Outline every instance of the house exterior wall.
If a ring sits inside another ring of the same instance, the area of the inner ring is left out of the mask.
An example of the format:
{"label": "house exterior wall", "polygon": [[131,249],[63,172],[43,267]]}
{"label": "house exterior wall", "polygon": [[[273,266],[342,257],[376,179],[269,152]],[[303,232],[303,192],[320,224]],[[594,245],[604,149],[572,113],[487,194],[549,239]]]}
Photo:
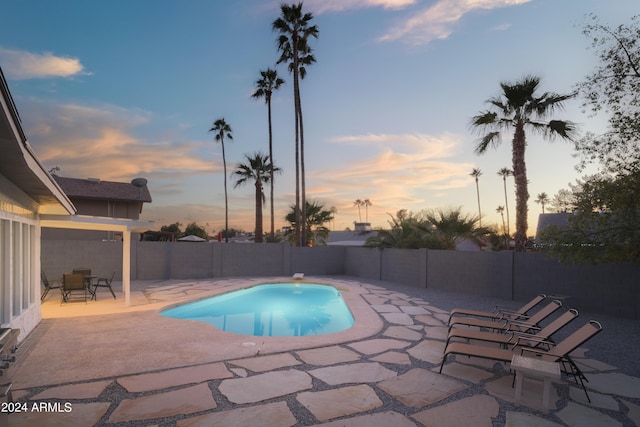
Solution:
{"label": "house exterior wall", "polygon": [[40,300],[40,279],[38,273],[40,269],[40,229],[37,212],[37,203],[30,198],[2,175],[0,175],[0,324],[5,327],[21,330],[18,340],[22,340],[38,323],[41,319]]}
{"label": "house exterior wall", "polygon": [[[307,248],[297,248],[282,244],[229,244],[173,242],[141,242],[131,241],[131,280],[198,279],[243,276],[290,276],[295,273],[303,273],[307,276],[344,275],[370,280],[382,280],[390,283],[518,301],[526,301],[536,294],[543,293],[566,297],[565,302],[569,307],[640,320],[640,266],[625,264],[590,266],[569,266],[561,264],[540,253],[488,252],[462,252],[458,251],[387,249],[335,246]],[[42,240],[42,263],[47,275],[55,277],[68,269],[79,266],[92,268],[99,275],[117,272],[115,281],[121,281],[121,244],[117,242],[67,241],[50,241]]]}

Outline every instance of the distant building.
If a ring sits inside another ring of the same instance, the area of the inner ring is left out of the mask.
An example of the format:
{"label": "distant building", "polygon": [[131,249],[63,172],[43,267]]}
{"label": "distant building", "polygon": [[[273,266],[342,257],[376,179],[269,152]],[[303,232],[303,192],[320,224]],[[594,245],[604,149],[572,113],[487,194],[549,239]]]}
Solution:
{"label": "distant building", "polygon": [[[105,181],[95,178],[81,179],[64,177],[53,175],[55,180],[77,209],[77,215],[82,215],[107,218],[114,218],[138,220],[143,208],[143,204],[152,202],[146,179],[137,178],[128,183]],[[121,240],[121,233],[110,231],[93,231],[44,228],[41,237],[48,240]]]}
{"label": "distant building", "polygon": [[368,222],[355,222],[354,224],[354,228],[356,232],[367,232],[372,230],[371,224]]}
{"label": "distant building", "polygon": [[565,229],[569,227],[569,218],[574,214],[565,212],[558,213],[551,213],[539,214],[535,240],[535,245],[545,245],[540,239],[541,232],[546,228],[550,226],[554,226],[560,229]]}

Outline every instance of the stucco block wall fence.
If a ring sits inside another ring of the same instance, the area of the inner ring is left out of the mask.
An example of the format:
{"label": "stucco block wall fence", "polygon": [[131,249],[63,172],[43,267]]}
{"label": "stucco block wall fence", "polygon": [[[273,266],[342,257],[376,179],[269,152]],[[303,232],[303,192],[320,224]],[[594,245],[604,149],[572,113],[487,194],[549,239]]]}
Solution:
{"label": "stucco block wall fence", "polygon": [[[310,275],[345,275],[411,286],[521,301],[526,301],[540,293],[568,296],[567,304],[580,310],[598,312],[627,318],[640,319],[640,266],[628,264],[590,266],[564,265],[540,253],[488,252],[468,252],[431,250],[377,249],[358,247],[331,247],[297,248],[284,244],[235,244],[133,241],[131,251],[131,280],[201,279],[246,276],[288,276],[300,272]],[[121,242],[74,240],[42,240],[41,264],[43,269],[50,278],[58,277],[76,267],[89,267],[94,274],[109,277],[115,271],[117,281],[121,280]]]}

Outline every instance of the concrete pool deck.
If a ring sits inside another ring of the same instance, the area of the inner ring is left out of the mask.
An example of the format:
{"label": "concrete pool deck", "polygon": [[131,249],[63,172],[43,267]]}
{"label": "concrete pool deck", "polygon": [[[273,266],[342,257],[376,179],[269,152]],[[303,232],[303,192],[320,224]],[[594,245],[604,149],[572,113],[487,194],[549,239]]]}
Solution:
{"label": "concrete pool deck", "polygon": [[[339,277],[305,278],[309,281],[331,284],[341,290],[357,322],[352,329],[334,334],[311,337],[257,337],[225,333],[201,322],[166,318],[158,314],[162,308],[260,283],[291,279],[270,277],[191,281],[132,282],[132,306],[124,307],[120,293],[115,301],[108,292],[99,292],[97,301],[60,305],[58,293],[52,293],[43,305],[43,321],[21,345],[13,374],[13,400],[27,405],[28,411],[9,415],[9,426],[88,425],[108,426],[145,425],[178,426],[209,425],[368,425],[510,425],[640,425],[640,379],[601,361],[588,358],[588,349],[579,349],[572,355],[585,368],[592,404],[588,403],[582,389],[564,379],[553,387],[550,414],[542,412],[542,382],[525,381],[523,401],[515,405],[510,373],[506,365],[473,358],[457,357],[445,365],[442,376],[437,373],[443,350],[449,309],[444,309],[430,302],[428,291],[424,297],[410,296],[382,283]],[[40,403],[70,405],[70,411],[38,412],[33,408]]]}

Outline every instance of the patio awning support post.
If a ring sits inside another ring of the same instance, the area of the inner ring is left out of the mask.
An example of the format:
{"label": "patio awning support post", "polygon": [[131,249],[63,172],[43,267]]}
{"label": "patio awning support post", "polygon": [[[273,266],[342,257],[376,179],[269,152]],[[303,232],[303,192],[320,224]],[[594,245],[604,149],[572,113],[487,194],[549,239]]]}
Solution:
{"label": "patio awning support post", "polygon": [[125,305],[126,307],[130,306],[130,264],[131,242],[131,232],[128,227],[123,233],[122,268],[122,277],[123,291],[125,298]]}

